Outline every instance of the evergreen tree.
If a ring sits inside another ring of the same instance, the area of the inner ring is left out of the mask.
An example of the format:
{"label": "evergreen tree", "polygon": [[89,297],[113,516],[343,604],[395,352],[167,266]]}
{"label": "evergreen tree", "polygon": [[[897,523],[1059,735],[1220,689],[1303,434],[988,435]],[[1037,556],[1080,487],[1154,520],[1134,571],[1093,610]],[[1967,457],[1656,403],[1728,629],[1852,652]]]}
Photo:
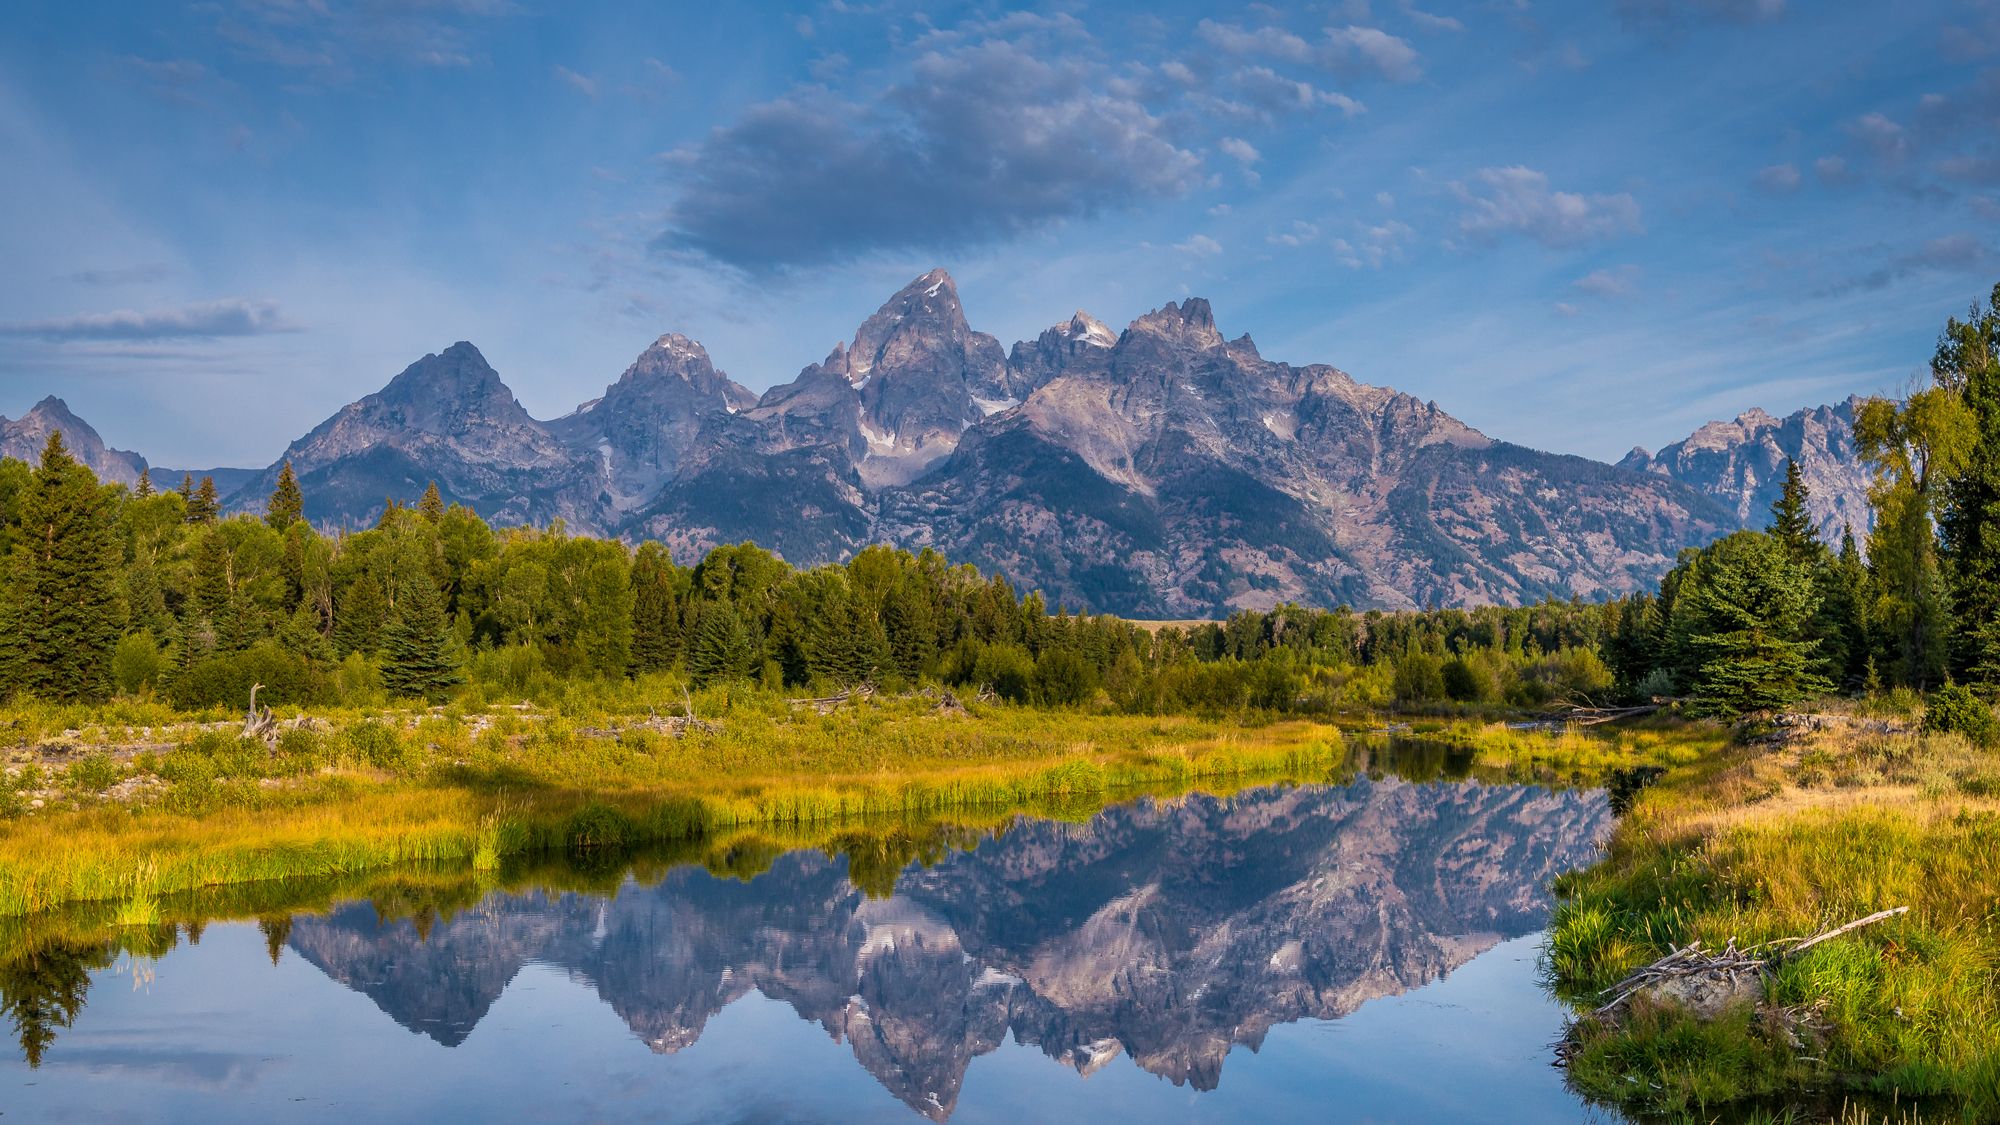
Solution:
{"label": "evergreen tree", "polygon": [[749,634],[741,617],[728,601],[705,601],[699,607],[688,659],[689,672],[696,684],[701,685],[741,678],[747,675],[753,655]]}
{"label": "evergreen tree", "polygon": [[1821,545],[1808,508],[1809,493],[1795,460],[1787,459],[1786,475],[1780,496],[1772,505],[1771,533],[1782,544],[1795,560],[1804,561],[1814,557]]}
{"label": "evergreen tree", "polygon": [[154,487],[151,480],[149,468],[143,468],[136,484],[135,491],[136,496],[141,499],[149,498],[154,495]]}
{"label": "evergreen tree", "polygon": [[36,695],[59,700],[101,699],[110,689],[110,661],[124,622],[118,595],[120,551],[111,506],[92,472],[69,456],[59,431],[51,431],[23,505],[19,553],[11,569],[15,584],[21,684]]}
{"label": "evergreen tree", "polygon": [[884,605],[882,623],[887,635],[891,663],[905,678],[917,679],[936,655],[938,638],[935,612],[927,590],[921,580],[911,574],[905,574],[890,590]]}
{"label": "evergreen tree", "polygon": [[372,655],[381,644],[383,630],[388,619],[390,606],[382,584],[373,574],[364,574],[353,581],[340,593],[335,615],[332,639],[337,652],[344,656],[356,652]]}
{"label": "evergreen tree", "polygon": [[392,695],[440,699],[454,686],[463,682],[439,591],[426,573],[406,574],[400,585],[389,624],[382,637],[383,683]]}
{"label": "evergreen tree", "polygon": [[191,474],[184,472],[183,479],[176,491],[182,499],[184,512],[191,508],[194,501],[195,485]]}
{"label": "evergreen tree", "polygon": [[1696,713],[1731,716],[1754,710],[1779,708],[1831,690],[1831,684],[1815,671],[1815,642],[1808,632],[1818,601],[1810,570],[1792,559],[1787,546],[1769,534],[1740,531],[1713,544],[1682,565],[1688,572],[1676,599],[1675,643],[1684,650],[1685,689]]}
{"label": "evergreen tree", "polygon": [[419,502],[417,510],[421,517],[434,526],[442,520],[445,510],[441,495],[434,481],[428,484]]}
{"label": "evergreen tree", "polygon": [[324,624],[316,607],[309,602],[301,602],[285,622],[278,632],[278,641],[285,651],[304,657],[310,664],[323,667],[334,663],[334,648],[325,633]]}
{"label": "evergreen tree", "polygon": [[186,509],[188,522],[205,524],[214,523],[219,516],[220,508],[216,488],[212,476],[205,476],[188,500]]}
{"label": "evergreen tree", "polygon": [[274,490],[269,498],[265,520],[274,529],[282,533],[303,517],[303,497],[290,461],[286,460],[283,464]]}
{"label": "evergreen tree", "polygon": [[1950,659],[1957,674],[1987,688],[2000,687],[2000,285],[1996,285],[1983,307],[1975,303],[1964,321],[1949,319],[1931,364],[1935,384],[1960,396],[1972,418],[1972,446],[1968,457],[1944,480],[1938,518],[1944,568],[1957,632]]}
{"label": "evergreen tree", "polygon": [[683,646],[679,600],[676,596],[671,559],[662,545],[653,540],[641,544],[635,555],[630,578],[632,589],[632,664],[635,672],[643,673],[665,670],[679,659]]}

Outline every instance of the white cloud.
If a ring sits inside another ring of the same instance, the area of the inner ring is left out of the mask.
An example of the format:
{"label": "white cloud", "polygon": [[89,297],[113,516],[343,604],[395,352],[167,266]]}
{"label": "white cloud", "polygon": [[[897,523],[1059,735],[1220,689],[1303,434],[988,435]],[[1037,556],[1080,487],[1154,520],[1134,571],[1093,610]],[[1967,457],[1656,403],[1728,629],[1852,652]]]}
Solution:
{"label": "white cloud", "polygon": [[1247,166],[1257,163],[1262,157],[1261,153],[1249,142],[1237,137],[1225,137],[1217,144],[1220,151]]}
{"label": "white cloud", "polygon": [[592,78],[558,64],[553,67],[553,74],[556,79],[566,84],[587,97],[596,99],[598,91],[597,82]]}
{"label": "white cloud", "polygon": [[1483,168],[1474,173],[1471,184],[1457,183],[1452,187],[1467,207],[1460,220],[1460,230],[1475,240],[1490,242],[1505,234],[1520,233],[1553,248],[1571,247],[1643,231],[1638,202],[1628,193],[1588,195],[1552,190],[1546,173],[1523,166]]}
{"label": "white cloud", "polygon": [[1351,269],[1371,268],[1379,270],[1386,262],[1402,260],[1404,248],[1414,235],[1414,230],[1408,225],[1396,220],[1388,220],[1380,224],[1363,227],[1355,239],[1337,238],[1330,243],[1336,260]]}
{"label": "white cloud", "polygon": [[1392,81],[1403,82],[1413,81],[1422,75],[1418,52],[1405,40],[1376,28],[1350,25],[1344,28],[1329,28],[1326,33],[1329,47],[1329,64],[1336,69],[1363,69],[1372,71]]}
{"label": "white cloud", "polygon": [[1223,251],[1222,245],[1210,236],[1196,233],[1183,243],[1176,244],[1175,249],[1197,257],[1209,257],[1220,255]]}
{"label": "white cloud", "polygon": [[1640,270],[1636,265],[1627,264],[1609,268],[1596,270],[1573,282],[1572,287],[1578,291],[1592,296],[1616,298],[1629,297],[1635,293]]}

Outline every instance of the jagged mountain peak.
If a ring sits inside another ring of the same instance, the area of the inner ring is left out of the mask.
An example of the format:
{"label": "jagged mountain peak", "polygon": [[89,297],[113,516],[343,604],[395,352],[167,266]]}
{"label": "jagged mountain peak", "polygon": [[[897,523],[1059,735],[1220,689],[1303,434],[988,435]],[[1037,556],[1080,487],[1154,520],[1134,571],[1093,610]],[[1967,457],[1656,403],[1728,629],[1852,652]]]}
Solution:
{"label": "jagged mountain peak", "polygon": [[1164,336],[1200,347],[1220,346],[1224,341],[1216,327],[1209,300],[1198,297],[1190,297],[1179,303],[1171,302],[1136,319],[1129,329]]}
{"label": "jagged mountain peak", "polygon": [[508,405],[519,411],[511,392],[477,347],[466,341],[458,341],[440,352],[428,354],[405,368],[374,396],[380,400],[418,409],[413,417],[432,423],[443,421],[456,412],[481,403],[504,410]]}
{"label": "jagged mountain peak", "polygon": [[1797,462],[1809,493],[1808,506],[1824,540],[1837,543],[1845,525],[1865,533],[1873,519],[1868,503],[1869,474],[1859,458],[1852,431],[1855,411],[1863,399],[1853,395],[1840,404],[1804,408],[1781,418],[1755,406],[1730,421],[1709,421],[1682,440],[1662,447],[1656,455],[1636,447],[1618,463],[1621,468],[1669,477],[1706,494],[1727,506],[1746,526],[1760,526],[1783,485],[1786,460]]}
{"label": "jagged mountain peak", "polygon": [[701,343],[679,332],[671,332],[661,336],[640,354],[602,398],[579,409],[578,414],[588,413],[608,403],[621,410],[631,405],[630,395],[687,386],[700,395],[718,398],[717,405],[740,409],[755,401],[755,395],[731,380],[717,368]]}
{"label": "jagged mountain peak", "polygon": [[935,269],[913,280],[888,299],[858,328],[847,355],[847,369],[855,380],[865,379],[876,366],[893,363],[905,364],[930,354],[960,351],[974,334],[966,321],[954,280],[943,269]]}
{"label": "jagged mountain peak", "polygon": [[14,421],[0,416],[0,455],[37,464],[50,431],[61,431],[70,454],[104,480],[133,484],[147,467],[146,459],[137,454],[108,447],[94,428],[74,413],[62,398],[49,394]]}
{"label": "jagged mountain peak", "polygon": [[1084,310],[1078,309],[1067,323],[1057,326],[1050,330],[1067,340],[1099,347],[1114,347],[1119,336],[1105,324]]}

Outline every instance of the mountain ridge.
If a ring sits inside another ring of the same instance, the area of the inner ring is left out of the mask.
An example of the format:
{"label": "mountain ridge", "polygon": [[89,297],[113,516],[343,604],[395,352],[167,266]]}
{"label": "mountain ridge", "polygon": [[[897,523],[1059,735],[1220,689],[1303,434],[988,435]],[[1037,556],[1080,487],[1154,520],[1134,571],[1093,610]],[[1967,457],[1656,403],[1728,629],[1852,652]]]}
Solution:
{"label": "mountain ridge", "polygon": [[[415,361],[377,391],[344,406],[225,498],[232,510],[259,510],[283,462],[292,461],[315,522],[351,526],[369,522],[387,497],[410,498],[434,480],[447,501],[467,503],[496,523],[564,521],[572,530],[663,541],[683,563],[722,543],[751,539],[802,565],[839,561],[872,542],[934,548],[1072,606],[1149,617],[1211,616],[1288,601],[1388,608],[1615,595],[1649,587],[1681,551],[1760,519],[1784,455],[1803,459],[1823,526],[1865,515],[1865,482],[1852,454],[1852,402],[1777,419],[1757,409],[1649,454],[1637,449],[1617,466],[1503,442],[1394,387],[1363,384],[1331,364],[1292,365],[1264,358],[1249,333],[1227,338],[1204,297],[1167,302],[1117,332],[1082,310],[1008,349],[970,326],[951,275],[939,268],[903,286],[820,361],[757,395],[719,370],[699,342],[673,331],[656,338],[598,398],[548,422],[532,418],[477,348],[465,340]],[[142,457],[103,451],[112,479]]]}

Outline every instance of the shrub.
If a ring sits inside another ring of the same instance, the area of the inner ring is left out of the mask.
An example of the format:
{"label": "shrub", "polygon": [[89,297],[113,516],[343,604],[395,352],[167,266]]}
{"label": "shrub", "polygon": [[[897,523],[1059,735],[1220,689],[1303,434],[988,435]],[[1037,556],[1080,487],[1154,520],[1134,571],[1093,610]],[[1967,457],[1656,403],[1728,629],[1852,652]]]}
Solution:
{"label": "shrub", "polygon": [[1925,709],[1922,730],[1934,733],[1959,733],[1981,747],[1989,747],[2000,741],[2000,721],[1996,721],[1992,708],[1965,686],[1948,684],[1931,693]]}
{"label": "shrub", "polygon": [[253,683],[262,685],[257,698],[260,704],[302,704],[315,702],[321,693],[318,675],[303,657],[280,648],[275,642],[262,641],[243,651],[201,657],[174,678],[167,691],[174,705],[187,711],[218,705],[246,708]]}
{"label": "shrub", "polygon": [[349,727],[342,736],[348,750],[354,758],[375,768],[392,769],[402,764],[405,757],[405,748],[397,731],[382,723],[371,720],[364,720]]}
{"label": "shrub", "polygon": [[1042,704],[1056,706],[1073,706],[1089,700],[1097,690],[1097,670],[1080,654],[1066,649],[1047,649],[1036,662],[1034,672],[1034,697]]}
{"label": "shrub", "polygon": [[67,769],[65,776],[65,787],[75,792],[101,792],[116,783],[121,773],[119,766],[109,755],[98,751],[72,763]]}
{"label": "shrub", "polygon": [[1446,697],[1446,686],[1443,670],[1443,662],[1438,656],[1413,649],[1397,661],[1394,682],[1394,694],[1398,703],[1407,704],[1441,701]]}
{"label": "shrub", "polygon": [[1036,671],[1035,662],[1026,649],[1014,644],[997,644],[984,647],[979,654],[973,668],[973,680],[979,683],[990,685],[999,696],[1013,702],[1025,702],[1030,698]]}
{"label": "shrub", "polygon": [[113,653],[111,667],[114,681],[121,692],[135,695],[151,687],[158,678],[164,666],[164,657],[150,633],[142,630],[121,638]]}

